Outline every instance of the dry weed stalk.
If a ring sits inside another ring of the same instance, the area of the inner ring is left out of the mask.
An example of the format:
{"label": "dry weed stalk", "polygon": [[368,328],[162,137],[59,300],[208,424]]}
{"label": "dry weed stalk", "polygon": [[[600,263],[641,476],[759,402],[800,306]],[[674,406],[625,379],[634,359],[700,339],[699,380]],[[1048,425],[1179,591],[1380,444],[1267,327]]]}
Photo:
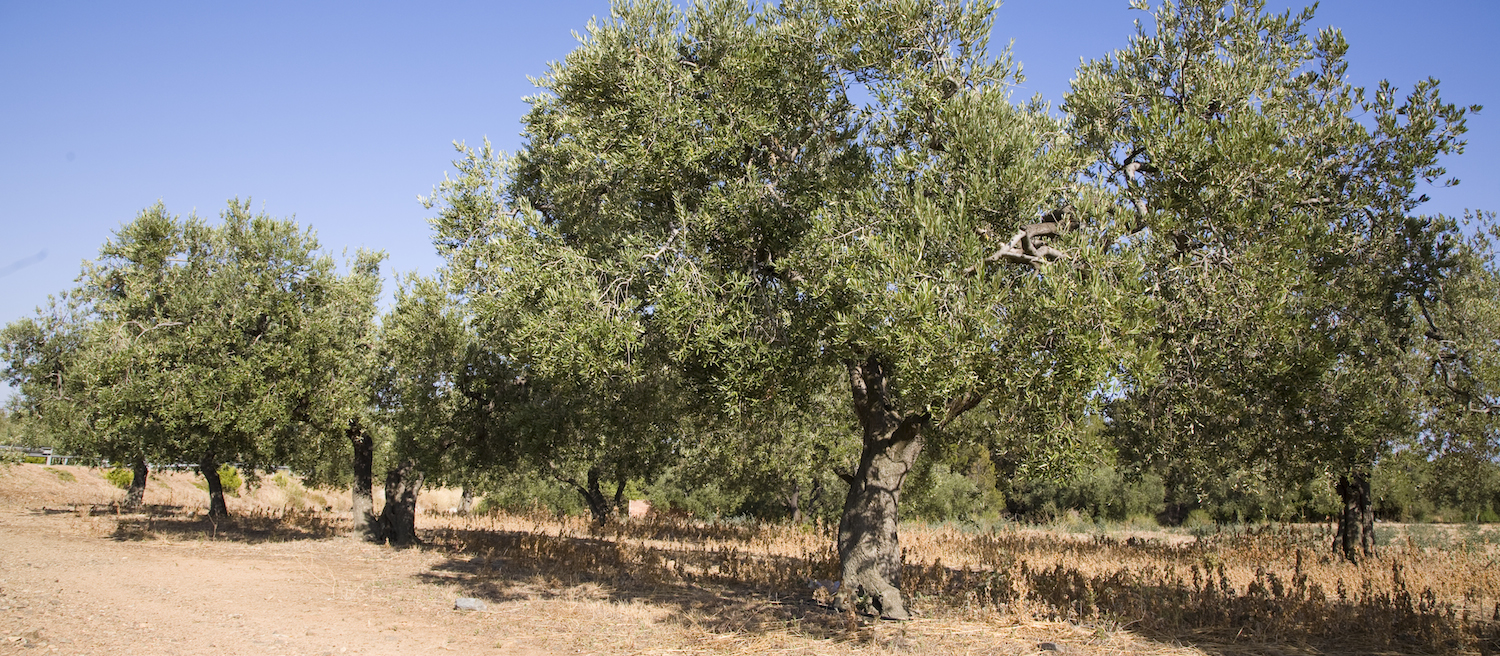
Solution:
{"label": "dry weed stalk", "polygon": [[[929,616],[1001,616],[1013,621],[1063,621],[1108,631],[1126,627],[1152,634],[1196,641],[1341,645],[1345,648],[1412,648],[1451,651],[1500,649],[1500,573],[1493,567],[1496,549],[1419,547],[1410,541],[1386,548],[1378,559],[1352,565],[1329,557],[1321,528],[1289,527],[1222,533],[1189,540],[1094,535],[1085,540],[1023,528],[974,533],[951,527],[906,525],[903,586]],[[770,599],[812,604],[818,590],[808,584],[835,578],[838,564],[829,528],[749,523],[711,523],[665,518],[615,523],[596,530],[579,518],[503,515],[429,519],[431,543],[561,584],[593,583],[619,588],[666,590],[688,584],[731,586]],[[858,640],[870,632],[835,616],[818,632]]]}

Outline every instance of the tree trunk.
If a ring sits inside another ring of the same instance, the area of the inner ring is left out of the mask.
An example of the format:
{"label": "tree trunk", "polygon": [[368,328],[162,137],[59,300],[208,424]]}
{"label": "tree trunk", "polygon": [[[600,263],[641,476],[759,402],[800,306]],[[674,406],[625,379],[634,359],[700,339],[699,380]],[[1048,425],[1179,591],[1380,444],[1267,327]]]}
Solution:
{"label": "tree trunk", "polygon": [[145,492],[149,471],[145,458],[141,456],[136,459],[132,466],[132,478],[125,497],[124,504],[125,509],[133,512],[141,509],[143,505]]}
{"label": "tree trunk", "polygon": [[613,516],[617,518],[624,517],[628,517],[628,501],[625,496],[626,481],[623,475],[616,483],[616,488],[613,500]]}
{"label": "tree trunk", "polygon": [[464,485],[462,488],[460,504],[457,511],[461,515],[466,515],[470,513],[473,507],[473,503],[475,496],[472,486]]}
{"label": "tree trunk", "polygon": [[853,404],[862,427],[862,451],[858,468],[852,476],[843,475],[850,486],[839,527],[838,547],[842,572],[840,602],[847,607],[863,598],[885,619],[910,619],[899,590],[902,561],[898,535],[898,505],[901,488],[922,447],[921,428],[931,419],[927,414],[903,415],[892,410],[887,370],[873,355],[864,362],[849,365]]}
{"label": "tree trunk", "polygon": [[790,521],[794,524],[801,524],[803,520],[803,516],[800,503],[802,488],[800,482],[793,482],[789,493],[784,498],[784,504],[788,509],[790,516]]}
{"label": "tree trunk", "polygon": [[594,524],[601,526],[608,522],[612,511],[610,501],[603,493],[600,486],[600,469],[596,466],[591,466],[587,474],[586,486],[576,486],[589,507]]}
{"label": "tree trunk", "polygon": [[388,470],[385,482],[385,493],[386,501],[379,520],[379,532],[376,536],[376,542],[387,542],[394,547],[407,547],[417,542],[415,523],[417,494],[424,481],[424,477],[412,459],[408,458],[401,461],[399,465]]}
{"label": "tree trunk", "polygon": [[1374,518],[1368,472],[1353,472],[1340,476],[1336,489],[1342,501],[1342,510],[1338,519],[1338,526],[1333,545],[1335,552],[1352,562],[1374,555]]}
{"label": "tree trunk", "polygon": [[227,506],[225,502],[223,486],[218,472],[220,464],[212,454],[205,454],[200,464],[200,473],[206,478],[210,498],[209,517],[228,517]]}
{"label": "tree trunk", "polygon": [[360,419],[356,417],[350,421],[346,434],[351,443],[353,451],[352,522],[356,532],[364,534],[367,538],[378,541],[373,505],[373,438],[365,429]]}

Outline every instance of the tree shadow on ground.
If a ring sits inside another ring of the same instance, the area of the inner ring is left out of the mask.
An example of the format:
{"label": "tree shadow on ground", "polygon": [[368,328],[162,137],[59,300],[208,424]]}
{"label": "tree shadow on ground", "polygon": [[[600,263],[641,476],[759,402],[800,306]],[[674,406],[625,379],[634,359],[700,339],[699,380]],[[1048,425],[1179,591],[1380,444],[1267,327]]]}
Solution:
{"label": "tree shadow on ground", "polygon": [[422,547],[447,553],[447,557],[418,578],[427,583],[446,586],[491,603],[538,599],[594,598],[614,602],[644,601],[669,610],[672,621],[720,634],[755,634],[792,627],[804,636],[822,639],[848,639],[856,636],[860,627],[874,620],[834,610],[826,596],[817,599],[806,581],[832,578],[831,563],[788,557],[750,556],[732,549],[682,549],[581,536],[555,536],[514,531],[448,530],[433,532]]}
{"label": "tree shadow on ground", "polygon": [[[733,547],[704,548],[691,542],[587,537],[515,531],[443,529],[426,533],[423,548],[444,553],[446,558],[418,576],[424,582],[453,588],[456,596],[471,596],[495,603],[541,598],[594,598],[616,602],[645,602],[669,610],[668,620],[719,634],[755,634],[789,629],[809,638],[870,642],[881,621],[835,610],[818,582],[836,578],[837,566],[831,556],[810,559],[745,553]],[[1458,623],[1438,610],[1391,599],[1358,603],[1337,597],[1241,596],[1113,575],[1090,575],[1072,569],[1021,570],[1007,575],[934,565],[907,568],[904,587],[922,600],[917,604],[938,614],[974,606],[997,608],[1023,599],[1017,590],[1029,589],[1024,601],[1049,619],[1106,631],[1126,630],[1163,644],[1189,646],[1211,654],[1279,653],[1284,654],[1424,653],[1478,650],[1500,653],[1500,623]],[[1150,618],[1149,623],[1112,618]],[[1080,615],[1080,603],[1092,607]]]}
{"label": "tree shadow on ground", "polygon": [[181,506],[150,505],[135,513],[102,512],[97,514],[113,514],[118,516],[115,529],[109,537],[118,541],[137,541],[158,539],[163,537],[180,540],[200,539],[232,541],[250,544],[323,539],[339,536],[343,528],[340,518],[320,512],[308,510],[256,511],[215,518],[200,513],[198,508],[185,508]]}

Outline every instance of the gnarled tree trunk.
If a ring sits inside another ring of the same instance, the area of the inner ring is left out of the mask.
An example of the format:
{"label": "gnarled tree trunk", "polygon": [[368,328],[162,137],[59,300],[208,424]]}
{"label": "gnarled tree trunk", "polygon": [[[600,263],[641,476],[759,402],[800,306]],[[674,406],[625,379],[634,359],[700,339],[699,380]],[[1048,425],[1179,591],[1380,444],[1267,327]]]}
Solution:
{"label": "gnarled tree trunk", "polygon": [[206,453],[200,463],[200,473],[205,477],[210,497],[209,517],[228,517],[223,488],[219,473],[220,464],[212,453]]}
{"label": "gnarled tree trunk", "polygon": [[841,562],[842,578],[839,599],[846,607],[863,596],[881,617],[889,619],[908,619],[910,615],[904,604],[899,588],[902,563],[898,534],[898,506],[901,488],[922,447],[921,429],[931,418],[927,415],[902,415],[892,409],[887,370],[873,355],[863,362],[849,364],[849,372],[855,410],[861,424],[863,447],[858,467],[852,476],[843,475],[850,486],[839,527],[838,548]]}
{"label": "gnarled tree trunk", "polygon": [[142,508],[144,500],[144,494],[149,473],[149,469],[144,456],[136,458],[132,466],[132,479],[127,489],[124,504],[125,509],[131,511],[137,511]]}
{"label": "gnarled tree trunk", "polygon": [[373,509],[373,438],[365,429],[360,419],[356,417],[350,421],[346,434],[353,448],[352,520],[355,531],[371,539],[377,539],[375,526],[376,520]]}
{"label": "gnarled tree trunk", "polygon": [[417,494],[424,481],[424,476],[417,469],[415,461],[409,458],[401,461],[399,465],[388,470],[385,482],[385,504],[379,520],[379,531],[375,538],[377,542],[386,542],[395,547],[405,547],[416,543],[415,521]]}
{"label": "gnarled tree trunk", "polygon": [[1340,476],[1336,489],[1342,501],[1342,507],[1334,540],[1334,551],[1341,554],[1345,559],[1354,562],[1374,555],[1374,516],[1368,472],[1355,471]]}
{"label": "gnarled tree trunk", "polygon": [[604,525],[611,515],[611,505],[601,490],[600,482],[601,472],[597,466],[591,466],[587,473],[586,486],[575,486],[584,498],[590,510],[592,519],[596,525]]}

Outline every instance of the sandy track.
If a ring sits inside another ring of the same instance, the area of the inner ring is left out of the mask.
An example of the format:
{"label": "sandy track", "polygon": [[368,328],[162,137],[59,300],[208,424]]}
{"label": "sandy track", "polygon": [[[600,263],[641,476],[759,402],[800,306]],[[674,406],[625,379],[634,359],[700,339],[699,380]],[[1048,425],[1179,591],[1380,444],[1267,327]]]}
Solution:
{"label": "sandy track", "polygon": [[[487,651],[502,642],[491,614],[451,611],[456,594],[445,586],[417,582],[440,557],[415,551],[397,553],[347,538],[249,545],[210,540],[125,542],[108,539],[107,520],[14,511],[0,514],[0,628],[8,647],[25,649],[25,642],[59,653],[180,654],[270,653],[291,654],[405,654],[448,650]],[[520,654],[541,649],[513,641]]]}

